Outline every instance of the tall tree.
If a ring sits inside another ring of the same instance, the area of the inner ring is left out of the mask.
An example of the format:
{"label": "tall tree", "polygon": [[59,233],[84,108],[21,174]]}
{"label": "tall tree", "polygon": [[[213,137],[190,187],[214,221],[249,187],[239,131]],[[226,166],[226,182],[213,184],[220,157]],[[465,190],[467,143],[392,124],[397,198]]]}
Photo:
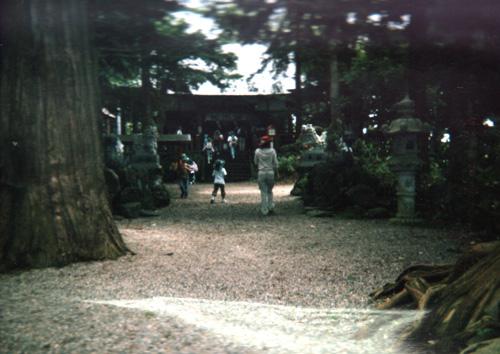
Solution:
{"label": "tall tree", "polygon": [[96,92],[96,72],[89,42],[86,0],[7,0],[2,3],[2,44],[0,140],[0,236],[0,270],[27,267],[41,267],[66,264],[77,261],[116,258],[128,251],[114,223],[107,203],[99,138]]}
{"label": "tall tree", "polygon": [[96,44],[99,54],[100,83],[104,89],[118,87],[141,87],[143,110],[139,113],[144,123],[152,120],[153,97],[167,92],[186,93],[208,81],[222,89],[227,88],[232,80],[241,77],[231,72],[236,66],[236,56],[232,53],[227,53],[222,50],[223,41],[208,38],[200,32],[189,32],[189,25],[173,14],[179,11],[189,11],[174,0],[169,1],[159,0],[144,0],[139,2],[134,0],[108,0],[106,1],[95,1],[92,10],[92,16],[96,29]]}
{"label": "tall tree", "polygon": [[[366,36],[374,27],[367,19],[367,15],[380,10],[379,1],[355,0],[351,1],[331,0],[308,1],[304,0],[251,1],[245,0],[234,0],[230,2],[225,1],[215,2],[210,11],[224,29],[240,41],[249,42],[258,42],[268,45],[268,59],[264,61],[263,66],[273,63],[274,70],[279,73],[285,71],[289,64],[293,63],[296,67],[295,78],[296,85],[294,93],[297,97],[295,102],[302,107],[295,110],[307,116],[306,108],[312,96],[316,101],[319,93],[328,110],[326,124],[330,124],[337,134],[341,133],[343,116],[342,108],[341,79],[343,70],[346,66],[342,61],[349,57],[344,54],[350,52],[360,34]],[[386,30],[388,26],[378,26]]]}

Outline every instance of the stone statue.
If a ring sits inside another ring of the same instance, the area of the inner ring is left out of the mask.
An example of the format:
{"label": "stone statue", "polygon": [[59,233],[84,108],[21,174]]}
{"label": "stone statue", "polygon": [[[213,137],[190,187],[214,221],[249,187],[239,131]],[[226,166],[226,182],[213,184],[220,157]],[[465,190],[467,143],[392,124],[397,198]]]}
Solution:
{"label": "stone statue", "polygon": [[155,215],[154,209],[166,206],[170,203],[169,193],[162,179],[162,169],[157,151],[158,147],[158,131],[156,126],[149,126],[144,129],[144,134],[134,134],[132,138],[132,145],[131,154],[127,160],[123,159],[123,146],[117,137],[106,137],[106,179],[114,212],[130,218],[141,216],[148,216]]}
{"label": "stone statue", "polygon": [[315,128],[314,128],[312,124],[304,124],[301,128],[301,132],[300,136],[298,140],[304,147],[309,148],[315,147],[318,146],[324,146],[325,142],[317,133]]}

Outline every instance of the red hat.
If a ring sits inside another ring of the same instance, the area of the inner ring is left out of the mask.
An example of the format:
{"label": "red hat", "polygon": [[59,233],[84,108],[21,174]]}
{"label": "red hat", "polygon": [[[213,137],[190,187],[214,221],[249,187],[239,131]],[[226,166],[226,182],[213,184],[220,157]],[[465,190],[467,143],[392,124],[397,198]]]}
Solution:
{"label": "red hat", "polygon": [[265,135],[260,138],[260,140],[259,145],[263,145],[269,142],[273,141],[273,138],[267,135]]}

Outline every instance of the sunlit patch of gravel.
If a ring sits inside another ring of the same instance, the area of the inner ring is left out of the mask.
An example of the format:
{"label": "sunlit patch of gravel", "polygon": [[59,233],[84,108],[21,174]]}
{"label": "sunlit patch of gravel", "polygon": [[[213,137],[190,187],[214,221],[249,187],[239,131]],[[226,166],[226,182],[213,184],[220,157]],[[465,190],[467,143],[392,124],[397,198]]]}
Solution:
{"label": "sunlit patch of gravel", "polygon": [[[305,215],[300,200],[288,195],[292,185],[276,186],[277,215],[262,218],[258,212],[259,189],[252,182],[227,185],[229,203],[209,205],[211,185],[194,185],[188,199],[173,199],[171,206],[162,210],[160,217],[118,221],[119,226],[126,242],[136,253],[117,260],[74,264],[60,269],[53,268],[0,275],[0,353],[27,352],[123,353],[127,352],[206,353],[252,353],[251,349],[226,342],[204,330],[171,317],[90,303],[83,300],[111,300],[140,299],[160,296],[250,302],[326,308],[368,307],[367,295],[371,290],[392,280],[407,266],[420,263],[447,263],[456,259],[461,242],[468,236],[459,231],[394,225],[386,221],[348,220],[337,218],[313,218]],[[171,185],[172,195],[177,196],[176,186]]]}

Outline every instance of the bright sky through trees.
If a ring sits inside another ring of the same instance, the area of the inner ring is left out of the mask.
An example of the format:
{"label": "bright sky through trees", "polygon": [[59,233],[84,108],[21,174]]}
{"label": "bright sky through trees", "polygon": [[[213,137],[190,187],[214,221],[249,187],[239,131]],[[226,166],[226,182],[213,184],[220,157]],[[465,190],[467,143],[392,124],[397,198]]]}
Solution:
{"label": "bright sky through trees", "polygon": [[[223,50],[235,53],[238,57],[238,67],[237,72],[244,77],[233,83],[232,87],[223,92],[218,88],[208,82],[204,84],[197,90],[193,93],[200,94],[262,94],[286,92],[294,87],[293,73],[294,71],[293,65],[289,67],[286,74],[274,78],[269,66],[261,73],[257,74],[252,77],[260,68],[266,47],[258,44],[246,45],[241,45],[237,43],[223,45]],[[180,12],[175,15],[180,19],[187,22],[193,32],[200,31],[209,38],[215,38],[219,34],[221,30],[217,28],[212,20],[190,12]],[[201,0],[185,0],[181,2],[192,8],[196,8],[202,6]],[[199,66],[199,62],[192,61],[192,64]]]}

